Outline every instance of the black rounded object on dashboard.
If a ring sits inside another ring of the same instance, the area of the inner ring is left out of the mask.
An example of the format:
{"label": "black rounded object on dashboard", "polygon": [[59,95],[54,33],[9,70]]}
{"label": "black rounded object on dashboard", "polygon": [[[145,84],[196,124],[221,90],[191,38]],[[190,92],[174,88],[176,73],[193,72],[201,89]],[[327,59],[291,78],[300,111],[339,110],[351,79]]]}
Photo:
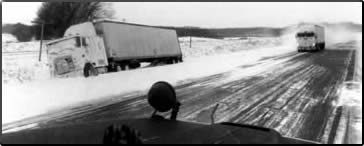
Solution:
{"label": "black rounded object on dashboard", "polygon": [[159,112],[166,112],[170,110],[175,106],[177,102],[176,95],[174,88],[168,83],[163,81],[159,81],[161,82],[154,83],[150,89],[148,93],[148,103],[155,109]]}

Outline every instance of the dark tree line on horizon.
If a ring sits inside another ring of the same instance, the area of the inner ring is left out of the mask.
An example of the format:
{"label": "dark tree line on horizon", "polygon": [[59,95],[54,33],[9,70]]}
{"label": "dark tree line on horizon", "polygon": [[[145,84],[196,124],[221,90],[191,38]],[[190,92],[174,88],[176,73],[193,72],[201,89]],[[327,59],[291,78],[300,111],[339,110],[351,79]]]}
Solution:
{"label": "dark tree line on horizon", "polygon": [[38,9],[36,18],[32,21],[35,22],[31,25],[27,25],[19,23],[13,24],[3,25],[3,33],[9,33],[15,36],[20,42],[29,41],[33,38],[39,41],[41,34],[41,23],[45,23],[44,35],[44,39],[48,40],[62,37],[67,28],[72,25],[88,21],[95,19],[104,18],[108,18],[112,19],[114,15],[114,11],[110,7],[109,3],[97,2],[43,2],[39,9]]}

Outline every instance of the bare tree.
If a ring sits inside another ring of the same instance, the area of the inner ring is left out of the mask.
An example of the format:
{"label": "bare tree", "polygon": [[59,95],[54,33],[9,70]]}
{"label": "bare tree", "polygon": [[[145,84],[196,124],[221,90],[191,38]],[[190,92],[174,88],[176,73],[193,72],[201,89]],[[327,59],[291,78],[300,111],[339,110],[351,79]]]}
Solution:
{"label": "bare tree", "polygon": [[[37,22],[47,23],[46,29],[44,31],[44,38],[49,39],[62,37],[65,31],[69,26],[80,23],[93,20],[93,19],[106,18],[113,18],[114,12],[111,7],[111,3],[99,2],[44,2],[41,6],[38,11],[37,16],[34,21]],[[35,24],[35,30],[37,33],[37,39],[39,39],[40,33],[41,24]]]}

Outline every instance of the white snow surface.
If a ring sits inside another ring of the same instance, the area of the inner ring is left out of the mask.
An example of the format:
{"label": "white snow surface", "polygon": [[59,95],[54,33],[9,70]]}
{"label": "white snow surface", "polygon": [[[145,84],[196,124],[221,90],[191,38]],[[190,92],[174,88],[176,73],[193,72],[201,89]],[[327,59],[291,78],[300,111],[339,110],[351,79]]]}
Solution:
{"label": "white snow surface", "polygon": [[6,33],[2,33],[2,44],[7,43],[14,42],[18,42],[17,38],[13,35],[11,34]]}
{"label": "white snow surface", "polygon": [[358,144],[362,143],[362,82],[348,81],[343,84],[339,91],[339,96],[338,100],[334,105],[338,106],[342,106],[344,110],[343,109],[342,115],[340,121],[339,127],[336,133],[337,133],[335,139],[335,143],[340,143],[338,144],[344,143],[345,138],[349,138],[348,139],[349,144]]}
{"label": "white snow surface", "polygon": [[[223,53],[214,53],[200,54],[196,57],[187,55],[183,63],[153,67],[142,68],[134,70],[103,74],[96,77],[85,78],[81,77],[62,79],[39,79],[21,83],[15,82],[9,82],[2,85],[2,123],[4,124],[45,113],[53,110],[65,108],[71,106],[82,105],[86,103],[91,103],[97,100],[106,100],[114,96],[137,91],[145,92],[150,88],[152,84],[158,81],[166,81],[174,85],[180,84],[189,79],[198,78],[228,71],[233,69],[238,66],[257,63],[263,57],[273,56],[290,52],[296,51],[295,48],[288,46],[279,46],[277,47],[263,47],[252,49],[244,49]],[[215,48],[221,44],[221,50],[228,49],[236,47],[240,48],[244,48],[245,43],[235,40],[229,43],[225,42],[219,42],[224,40],[207,39],[201,38],[201,44],[197,41],[192,44],[199,48]],[[46,61],[39,62],[38,68],[45,68]],[[183,52],[185,44],[182,37],[181,47]],[[38,71],[34,71],[34,74],[38,74]],[[30,65],[34,64],[34,59],[32,64],[28,62]],[[24,62],[29,59],[23,59]],[[4,67],[3,69],[3,78],[4,76]],[[47,76],[45,73],[43,76]]]}
{"label": "white snow surface", "polygon": [[262,47],[271,47],[281,45],[282,41],[282,38],[278,37],[274,38],[269,38],[271,37],[263,38],[255,37],[244,39],[230,38],[218,39],[191,37],[192,42],[191,49],[190,46],[190,38],[188,37],[180,37],[179,40],[183,55],[184,58],[193,57],[209,56],[207,55],[226,53],[234,52],[251,49],[254,49]]}
{"label": "white snow surface", "polygon": [[47,57],[45,53],[45,51],[43,51],[41,61],[39,61],[39,52],[27,52],[19,51],[17,52],[2,52],[2,85],[9,84],[30,82],[36,80],[45,80],[50,79],[50,73],[49,68],[47,65]]}

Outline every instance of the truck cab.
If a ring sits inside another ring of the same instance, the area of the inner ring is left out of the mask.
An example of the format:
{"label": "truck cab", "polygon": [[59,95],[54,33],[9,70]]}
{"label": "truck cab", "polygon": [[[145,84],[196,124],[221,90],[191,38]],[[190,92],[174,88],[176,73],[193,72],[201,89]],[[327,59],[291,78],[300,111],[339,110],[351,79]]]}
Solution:
{"label": "truck cab", "polygon": [[304,24],[300,26],[299,25],[299,29],[296,34],[297,46],[297,48],[298,52],[307,51],[319,51],[324,50],[325,46],[325,34],[324,27],[317,25],[308,24]]}
{"label": "truck cab", "polygon": [[296,37],[298,45],[298,50],[315,50],[316,48],[316,41],[317,37],[315,33],[311,31],[306,31],[302,32],[298,32],[296,35]]}
{"label": "truck cab", "polygon": [[48,60],[51,72],[51,77],[72,77],[82,75],[96,75],[100,72],[102,72],[106,69],[103,67],[108,65],[107,59],[102,39],[96,36],[71,35],[46,43],[47,49]]}

